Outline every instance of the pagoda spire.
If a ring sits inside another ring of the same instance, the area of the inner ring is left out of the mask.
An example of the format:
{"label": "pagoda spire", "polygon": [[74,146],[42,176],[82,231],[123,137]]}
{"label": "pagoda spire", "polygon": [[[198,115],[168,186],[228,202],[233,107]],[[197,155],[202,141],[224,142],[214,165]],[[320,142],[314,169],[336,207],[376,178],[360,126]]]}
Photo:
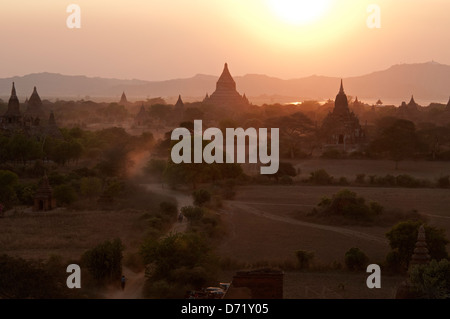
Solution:
{"label": "pagoda spire", "polygon": [[15,84],[13,81],[12,85],[11,98],[14,97],[16,97],[17,98],[15,86]]}
{"label": "pagoda spire", "polygon": [[333,112],[334,113],[345,114],[350,112],[348,105],[348,100],[346,95],[344,91],[343,84],[343,80],[341,79],[340,89],[339,92],[336,97],[335,102],[335,106]]}
{"label": "pagoda spire", "polygon": [[216,84],[216,89],[219,90],[236,90],[236,84],[228,68],[228,64],[226,63],[225,63],[223,71],[219,79]]}
{"label": "pagoda spire", "polygon": [[175,107],[184,107],[184,104],[181,98],[181,95],[179,95],[178,99],[175,105]]}
{"label": "pagoda spire", "polygon": [[18,98],[16,94],[15,84],[13,81],[12,86],[11,95],[8,102],[8,108],[5,114],[5,116],[8,116],[17,118],[21,116],[20,109],[20,104]]}
{"label": "pagoda spire", "polygon": [[411,258],[410,265],[411,266],[423,264],[427,264],[430,260],[430,258],[429,251],[427,247],[425,229],[423,225],[421,225],[418,231],[418,235],[417,242],[416,241],[414,252]]}
{"label": "pagoda spire", "polygon": [[343,79],[341,79],[340,89],[339,93],[346,93],[344,92],[343,83]]}

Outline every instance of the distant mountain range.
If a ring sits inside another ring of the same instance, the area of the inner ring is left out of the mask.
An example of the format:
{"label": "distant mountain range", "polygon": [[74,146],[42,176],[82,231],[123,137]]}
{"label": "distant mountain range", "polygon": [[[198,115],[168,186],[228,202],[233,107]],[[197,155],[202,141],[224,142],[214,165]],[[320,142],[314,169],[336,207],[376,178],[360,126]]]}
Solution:
{"label": "distant mountain range", "polygon": [[[39,73],[22,76],[0,79],[0,95],[4,100],[9,96],[11,88],[11,82],[15,82],[18,95],[21,101],[32,94],[33,86],[37,86],[40,97],[50,99],[61,98],[118,100],[124,90],[130,101],[147,98],[162,97],[172,102],[180,93],[185,101],[200,101],[207,93],[211,94],[215,89],[215,84],[219,76],[205,75],[200,74],[190,78],[161,81],[126,80],[79,76],[73,76],[50,73]],[[424,101],[447,102],[450,95],[450,66],[433,62],[428,63],[395,65],[386,70],[355,77],[344,78],[344,85],[346,93],[361,100],[409,101],[412,94],[419,104],[425,105]],[[281,102],[290,100],[297,101],[312,99],[319,100],[333,99],[339,90],[340,78],[315,75],[297,79],[285,80],[265,75],[249,74],[242,76],[234,76],[238,91],[242,94],[246,94],[250,101]]]}

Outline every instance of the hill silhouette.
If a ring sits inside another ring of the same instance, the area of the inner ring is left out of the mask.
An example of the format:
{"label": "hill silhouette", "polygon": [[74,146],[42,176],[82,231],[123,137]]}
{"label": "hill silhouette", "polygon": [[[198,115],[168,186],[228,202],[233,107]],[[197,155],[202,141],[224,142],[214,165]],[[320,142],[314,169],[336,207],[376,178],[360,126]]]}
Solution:
{"label": "hill silhouette", "polygon": [[[16,87],[21,100],[30,95],[34,86],[38,87],[39,94],[44,98],[93,98],[107,97],[113,100],[119,100],[121,94],[124,90],[130,100],[154,97],[175,98],[180,94],[188,101],[201,100],[207,93],[211,94],[214,90],[218,76],[199,74],[190,78],[161,81],[127,80],[80,76],[64,75],[52,73],[38,73],[26,75],[0,79],[0,96],[4,98],[8,97],[11,89],[11,82],[16,82]],[[363,99],[377,100],[378,99],[408,101],[413,93],[417,102],[426,101],[447,102],[450,95],[450,66],[434,62],[413,64],[403,64],[395,65],[387,69],[356,77],[344,78],[345,89],[348,94]],[[275,96],[281,99],[285,98],[299,100],[313,99],[320,100],[333,99],[337,91],[340,78],[315,75],[302,78],[286,80],[259,74],[248,74],[243,76],[234,76],[238,90],[241,94],[245,93],[249,97],[266,97],[266,100],[273,100]]]}

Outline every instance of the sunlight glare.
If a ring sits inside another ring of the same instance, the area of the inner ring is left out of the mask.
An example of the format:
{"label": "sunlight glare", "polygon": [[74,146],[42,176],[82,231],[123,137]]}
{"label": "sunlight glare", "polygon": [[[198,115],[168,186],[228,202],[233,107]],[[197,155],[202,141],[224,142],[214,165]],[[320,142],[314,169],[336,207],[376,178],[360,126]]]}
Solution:
{"label": "sunlight glare", "polygon": [[288,23],[296,25],[308,24],[313,22],[317,20],[322,16],[323,16],[329,7],[330,3],[330,0],[267,0],[268,4],[271,9],[279,18]]}

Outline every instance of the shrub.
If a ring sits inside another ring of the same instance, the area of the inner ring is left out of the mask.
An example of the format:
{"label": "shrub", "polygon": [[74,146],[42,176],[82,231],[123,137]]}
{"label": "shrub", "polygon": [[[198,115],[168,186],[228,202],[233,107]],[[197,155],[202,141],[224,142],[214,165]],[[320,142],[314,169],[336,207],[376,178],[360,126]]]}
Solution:
{"label": "shrub", "polygon": [[290,176],[284,175],[283,175],[280,180],[280,184],[285,185],[291,185],[293,184],[293,180]]}
{"label": "shrub", "polygon": [[344,157],[344,154],[341,152],[337,150],[333,149],[325,151],[322,155],[322,158],[331,159],[340,159]]}
{"label": "shrub", "polygon": [[194,205],[198,206],[202,206],[211,200],[211,193],[208,191],[204,189],[198,189],[193,192],[192,195],[194,199]]}
{"label": "shrub", "polygon": [[199,207],[189,206],[184,206],[186,207],[182,207],[181,210],[182,214],[191,222],[199,221],[203,217],[205,213],[203,209],[204,208]]}
{"label": "shrub", "polygon": [[439,178],[437,182],[437,186],[440,188],[450,188],[450,177],[448,174],[447,176],[443,176]]}
{"label": "shrub", "polygon": [[309,181],[313,183],[313,184],[322,185],[328,185],[332,183],[333,179],[333,177],[328,174],[324,169],[319,169],[321,170],[317,170],[310,173],[310,176]]}
{"label": "shrub", "polygon": [[373,203],[366,205],[364,198],[349,190],[345,189],[333,195],[332,199],[324,198],[320,201],[318,205],[320,208],[319,214],[327,216],[341,216],[352,220],[371,221],[375,215],[379,214],[382,209],[381,205]]}
{"label": "shrub", "polygon": [[421,181],[416,179],[409,175],[404,174],[396,177],[396,182],[397,186],[412,188],[419,187],[423,184],[422,183]]}
{"label": "shrub", "polygon": [[298,264],[299,269],[308,269],[311,265],[311,263],[314,257],[314,252],[310,252],[301,250],[297,251],[296,250],[295,254],[297,258]]}
{"label": "shrub", "polygon": [[363,184],[365,183],[365,179],[366,175],[364,174],[357,174],[356,177],[355,182],[359,184]]}
{"label": "shrub", "polygon": [[358,248],[352,248],[346,252],[345,255],[345,263],[347,268],[352,271],[364,271],[368,263],[368,257]]}
{"label": "shrub", "polygon": [[339,180],[338,184],[344,186],[346,186],[350,184],[347,179],[346,177],[341,177]]}

